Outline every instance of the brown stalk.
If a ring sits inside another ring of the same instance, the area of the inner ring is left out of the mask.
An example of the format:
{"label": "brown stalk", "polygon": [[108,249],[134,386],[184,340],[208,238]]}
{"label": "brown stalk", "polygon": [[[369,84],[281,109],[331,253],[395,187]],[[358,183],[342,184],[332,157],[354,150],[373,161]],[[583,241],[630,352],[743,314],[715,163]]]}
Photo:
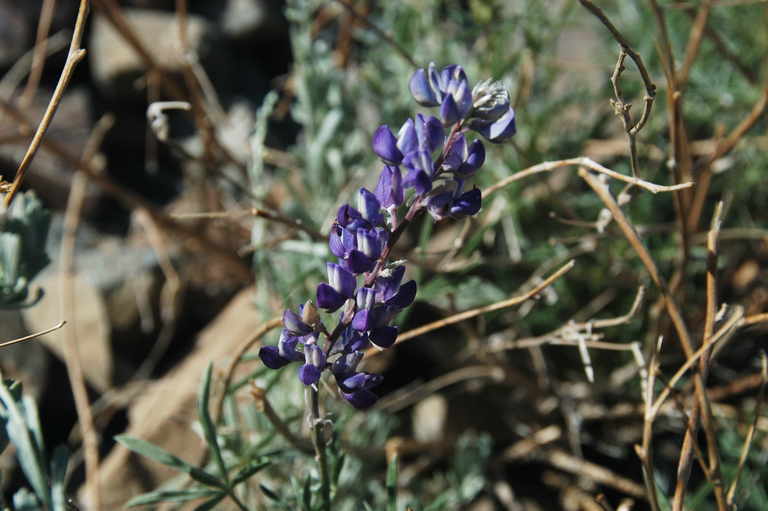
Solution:
{"label": "brown stalk", "polygon": [[20,97],[19,104],[22,109],[26,109],[31,103],[38,88],[45,62],[47,51],[48,35],[50,31],[56,4],[56,0],[44,0],[41,8],[30,72],[25,88]]}
{"label": "brown stalk", "polygon": [[[84,447],[86,471],[86,489],[89,496],[89,505],[97,511],[102,509],[98,475],[99,471],[99,436],[94,426],[93,412],[89,401],[78,344],[78,329],[76,308],[77,300],[74,285],[76,273],[74,259],[76,236],[88,183],[86,177],[79,171],[72,175],[69,197],[65,213],[60,255],[60,316],[68,319],[73,322],[71,328],[65,330],[64,348],[67,371],[74,399]],[[104,136],[113,123],[111,117],[105,116],[97,123],[85,146],[81,161],[91,162]]]}
{"label": "brown stalk", "polygon": [[[517,305],[526,301],[534,297],[549,286],[574,267],[575,263],[573,260],[563,266],[532,289],[518,296],[481,307],[471,309],[408,331],[398,336],[396,345],[434,330],[442,328],[477,316]],[[365,353],[365,359],[376,355],[381,352],[376,348],[369,348]]]}
{"label": "brown stalk", "polygon": [[712,0],[704,0],[696,13],[694,21],[689,34],[689,38],[686,45],[685,54],[680,70],[677,75],[677,84],[680,89],[685,88],[694,62],[699,53],[701,43],[706,27],[712,5]]}
{"label": "brown stalk", "polygon": [[59,329],[65,325],[67,322],[62,320],[56,325],[45,330],[21,337],[0,343],[0,349],[19,343],[25,342],[31,340],[41,337]]}
{"label": "brown stalk", "polygon": [[[579,170],[579,174],[595,192],[612,214],[614,219],[645,267],[652,279],[663,295],[665,307],[678,335],[679,341],[687,359],[691,358],[694,354],[691,338],[681,312],[669,290],[667,283],[660,274],[653,260],[631,224],[627,219],[605,185],[583,168]],[[711,412],[705,390],[703,377],[702,373],[697,372],[693,374],[695,392],[699,406],[703,407],[704,415],[711,417]],[[719,474],[715,474],[715,493],[719,509],[725,504],[721,481]],[[716,438],[711,423],[705,422],[704,429],[709,444],[716,445]],[[716,461],[710,460],[715,466],[719,466]]]}
{"label": "brown stalk", "polygon": [[736,473],[726,495],[728,505],[733,507],[734,503],[735,494],[739,479],[745,465],[754,437],[757,427],[757,422],[761,415],[766,397],[766,387],[768,383],[768,359],[764,351],[761,354],[761,370],[760,374],[761,382],[758,394],[752,422],[751,423],[743,445],[738,464]]}
{"label": "brown stalk", "polygon": [[689,230],[693,231],[697,229],[701,217],[708,192],[712,174],[712,166],[715,161],[730,153],[747,132],[759,121],[768,106],[768,83],[761,96],[747,116],[734,128],[732,132],[719,143],[713,154],[709,156],[700,169],[695,192],[687,221],[689,226]]}
{"label": "brown stalk", "polygon": [[24,156],[18,167],[11,189],[6,195],[4,201],[6,208],[10,204],[21,185],[27,170],[42,142],[43,138],[51,123],[74,71],[77,65],[85,56],[86,50],[81,47],[81,43],[89,8],[89,0],[81,0],[67,58],[62,72],[42,119]]}
{"label": "brown stalk", "polygon": [[279,316],[262,323],[260,327],[247,339],[238,347],[224,373],[224,377],[221,391],[213,408],[215,414],[213,419],[216,423],[222,416],[224,402],[236,368],[240,362],[241,358],[260,341],[263,336],[272,330],[278,327],[282,324],[282,316]]}
{"label": "brown stalk", "polygon": [[355,7],[346,0],[337,0],[335,1],[345,8],[349,13],[368,27],[379,37],[392,47],[397,53],[411,65],[414,69],[419,67],[418,63],[411,56],[402,46],[383,30],[373,23],[364,15],[362,15],[356,11]]}
{"label": "brown stalk", "polygon": [[577,157],[569,159],[543,162],[521,170],[505,178],[483,190],[482,194],[484,198],[512,183],[516,181],[538,173],[548,172],[565,167],[576,166],[586,167],[595,172],[603,174],[615,179],[637,186],[655,194],[661,192],[668,192],[681,190],[693,186],[693,182],[689,182],[666,186],[649,182],[633,176],[628,176],[612,170],[602,165],[587,157]]}

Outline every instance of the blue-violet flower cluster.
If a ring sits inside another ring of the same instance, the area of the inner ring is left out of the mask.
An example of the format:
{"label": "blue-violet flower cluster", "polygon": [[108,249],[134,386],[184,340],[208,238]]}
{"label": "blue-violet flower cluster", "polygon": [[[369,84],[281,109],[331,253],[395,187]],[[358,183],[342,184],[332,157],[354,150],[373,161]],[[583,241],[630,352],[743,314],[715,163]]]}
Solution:
{"label": "blue-violet flower cluster", "polygon": [[[396,342],[399,328],[390,324],[396,314],[414,302],[417,288],[414,280],[403,282],[406,266],[400,261],[390,261],[390,252],[405,228],[424,209],[437,221],[448,217],[459,218],[476,214],[481,209],[481,193],[478,188],[466,189],[466,183],[485,162],[485,148],[480,139],[468,141],[464,133],[474,131],[493,143],[503,142],[515,134],[515,117],[507,91],[499,82],[485,81],[471,89],[464,70],[456,64],[438,71],[433,63],[425,69],[419,69],[411,77],[410,90],[417,102],[423,106],[439,107],[439,118],[420,114],[405,121],[395,135],[387,125],[380,126],[373,135],[372,149],[384,164],[375,190],[359,189],[355,205],[340,206],[329,236],[329,247],[337,261],[326,263],[327,281],[318,285],[315,303],[309,300],[295,310],[285,310],[278,345],[262,347],[258,355],[266,366],[276,370],[292,362],[300,362],[299,379],[306,385],[316,385],[326,370],[333,374],[341,396],[357,408],[369,408],[379,397],[372,390],[382,382],[382,376],[357,370],[366,350],[371,347],[388,348]],[[328,330],[320,317],[318,309],[337,314],[337,323],[332,332]]]}

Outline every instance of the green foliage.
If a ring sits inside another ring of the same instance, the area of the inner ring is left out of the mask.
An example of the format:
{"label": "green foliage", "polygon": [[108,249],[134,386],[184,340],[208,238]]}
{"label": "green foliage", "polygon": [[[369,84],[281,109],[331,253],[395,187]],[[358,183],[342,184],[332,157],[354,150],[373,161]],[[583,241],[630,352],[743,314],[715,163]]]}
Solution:
{"label": "green foliage", "polygon": [[0,374],[0,427],[2,431],[0,438],[0,453],[4,450],[10,440],[16,450],[16,456],[27,479],[32,487],[33,492],[23,488],[14,495],[13,500],[15,510],[38,509],[42,506],[52,511],[66,511],[68,507],[68,500],[66,496],[66,469],[69,456],[67,449],[61,446],[56,448],[49,460],[44,444],[42,431],[35,403],[32,399],[22,393],[21,384],[3,379]]}
{"label": "green foliage", "polygon": [[[0,217],[0,308],[12,308],[29,305],[24,303],[28,299],[30,282],[49,262],[45,247],[50,220],[50,213],[42,207],[41,203],[33,192],[26,192],[17,195],[10,206]],[[39,295],[31,301],[37,301]]]}

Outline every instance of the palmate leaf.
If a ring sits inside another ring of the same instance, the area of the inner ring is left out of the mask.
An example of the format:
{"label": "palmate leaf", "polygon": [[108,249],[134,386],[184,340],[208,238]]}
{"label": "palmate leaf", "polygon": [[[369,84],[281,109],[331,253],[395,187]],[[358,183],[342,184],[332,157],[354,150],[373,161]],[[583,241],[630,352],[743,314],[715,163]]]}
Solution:
{"label": "palmate leaf", "polygon": [[133,507],[158,503],[163,502],[186,502],[192,500],[209,497],[215,497],[226,496],[226,494],[218,490],[210,489],[189,489],[185,490],[159,490],[148,492],[130,499],[126,506]]}
{"label": "palmate leaf", "polygon": [[213,422],[210,415],[209,408],[210,389],[212,373],[212,365],[209,364],[204,375],[199,391],[197,405],[199,418],[206,442],[213,453],[215,460],[220,472],[221,476],[228,486],[228,478],[227,469],[223,459]]}
{"label": "palmate leaf", "polygon": [[135,452],[174,469],[187,474],[194,479],[208,486],[224,489],[228,486],[217,477],[199,468],[194,466],[159,447],[140,439],[124,435],[115,436],[115,440],[127,448]]}

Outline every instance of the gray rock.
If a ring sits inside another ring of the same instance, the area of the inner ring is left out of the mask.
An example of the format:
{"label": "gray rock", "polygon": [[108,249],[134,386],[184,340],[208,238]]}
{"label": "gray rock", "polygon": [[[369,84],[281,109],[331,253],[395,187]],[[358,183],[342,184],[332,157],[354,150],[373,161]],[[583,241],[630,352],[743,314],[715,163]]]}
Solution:
{"label": "gray rock", "polygon": [[[114,96],[137,94],[136,79],[140,77],[146,69],[143,61],[133,48],[105,17],[97,14],[94,18],[89,47],[91,51],[90,60],[93,77],[98,87],[106,94]],[[180,71],[186,62],[182,51],[179,38],[178,20],[175,14],[150,10],[125,8],[123,12],[128,22],[144,45],[161,67],[171,71]],[[190,49],[193,53],[200,54],[204,52],[206,46],[205,42],[211,34],[210,25],[203,19],[194,15],[189,15],[187,32]]]}
{"label": "gray rock", "polygon": [[263,0],[228,0],[226,8],[221,11],[220,25],[225,36],[235,40],[262,40],[269,39],[280,33],[283,23],[276,10],[273,6]]}
{"label": "gray rock", "polygon": [[24,13],[18,5],[18,1],[10,0],[0,0],[0,66],[7,66],[11,65],[25,52],[27,41],[29,37],[29,30]]}

